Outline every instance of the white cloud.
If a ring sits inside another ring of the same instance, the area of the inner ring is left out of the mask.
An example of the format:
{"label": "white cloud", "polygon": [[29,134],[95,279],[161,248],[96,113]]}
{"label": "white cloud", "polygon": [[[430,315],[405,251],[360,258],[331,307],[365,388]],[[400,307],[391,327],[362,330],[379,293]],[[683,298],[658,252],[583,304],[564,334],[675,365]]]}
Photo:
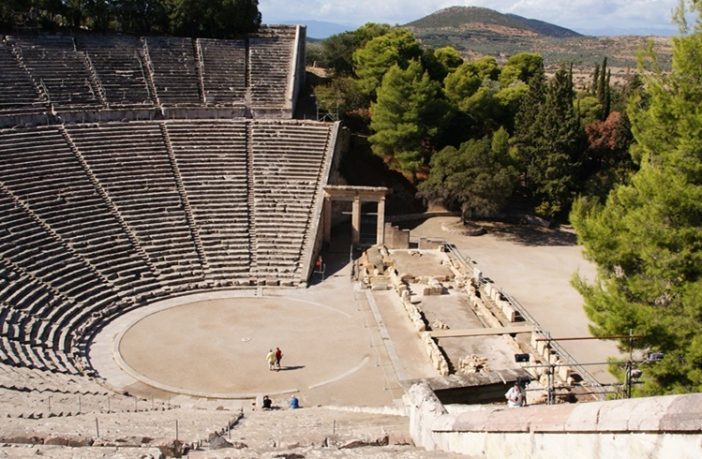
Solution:
{"label": "white cloud", "polygon": [[357,25],[367,22],[385,22],[393,24],[401,24],[415,20],[442,8],[454,5],[467,5],[488,7],[506,13],[514,13],[525,17],[542,20],[578,30],[632,29],[641,32],[649,31],[656,34],[665,29],[672,30],[676,29],[671,22],[671,13],[677,4],[677,0],[476,0],[361,0],[357,1],[339,0],[259,0],[259,6],[265,22],[272,23],[290,20],[301,20],[305,19]]}

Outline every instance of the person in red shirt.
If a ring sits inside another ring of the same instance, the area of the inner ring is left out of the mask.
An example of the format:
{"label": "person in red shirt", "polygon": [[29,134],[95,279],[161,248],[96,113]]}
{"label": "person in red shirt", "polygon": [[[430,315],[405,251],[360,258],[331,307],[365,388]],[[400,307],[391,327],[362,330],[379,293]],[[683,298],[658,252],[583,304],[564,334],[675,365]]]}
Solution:
{"label": "person in red shirt", "polygon": [[281,362],[283,354],[280,348],[278,347],[276,347],[275,356],[276,368],[279,370],[281,367]]}

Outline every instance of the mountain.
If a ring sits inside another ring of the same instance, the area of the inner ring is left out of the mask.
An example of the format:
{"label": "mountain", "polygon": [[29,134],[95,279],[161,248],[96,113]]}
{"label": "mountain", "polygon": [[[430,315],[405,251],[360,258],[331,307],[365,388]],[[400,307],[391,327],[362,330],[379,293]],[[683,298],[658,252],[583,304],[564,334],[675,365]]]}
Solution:
{"label": "mountain", "polygon": [[669,37],[623,36],[598,37],[582,35],[572,30],[542,21],[509,14],[503,14],[487,8],[471,7],[449,7],[404,25],[425,45],[436,48],[446,46],[454,46],[467,60],[487,55],[495,57],[499,62],[503,62],[510,56],[520,52],[537,52],[543,57],[547,72],[553,72],[563,64],[573,64],[576,80],[580,84],[586,84],[595,65],[601,63],[606,56],[614,80],[627,78],[637,66],[637,51],[646,47],[648,41],[652,41],[662,68],[669,68],[672,52]]}
{"label": "mountain", "polygon": [[447,29],[468,30],[476,28],[486,30],[492,29],[496,31],[508,32],[519,35],[536,35],[561,38],[566,37],[577,37],[581,35],[572,30],[542,21],[511,14],[504,14],[487,8],[475,7],[462,7],[456,6],[443,9],[415,21],[406,24],[406,26],[415,29]]}

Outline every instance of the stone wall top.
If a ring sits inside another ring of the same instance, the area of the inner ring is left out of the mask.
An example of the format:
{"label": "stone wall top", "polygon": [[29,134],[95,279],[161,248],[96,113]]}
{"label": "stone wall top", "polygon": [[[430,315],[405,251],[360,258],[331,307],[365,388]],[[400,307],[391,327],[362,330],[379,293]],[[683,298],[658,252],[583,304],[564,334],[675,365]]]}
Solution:
{"label": "stone wall top", "polygon": [[442,423],[441,431],[471,432],[702,432],[702,394],[690,394],[573,404],[545,405],[531,406],[515,409],[499,407],[486,408],[481,411],[456,415],[452,423]]}

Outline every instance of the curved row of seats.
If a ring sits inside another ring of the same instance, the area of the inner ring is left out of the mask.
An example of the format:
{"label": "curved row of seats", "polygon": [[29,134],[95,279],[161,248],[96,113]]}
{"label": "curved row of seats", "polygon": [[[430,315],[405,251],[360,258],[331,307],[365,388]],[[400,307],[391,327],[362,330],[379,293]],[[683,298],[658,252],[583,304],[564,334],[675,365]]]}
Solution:
{"label": "curved row of seats", "polygon": [[15,35],[3,37],[0,49],[0,116],[66,110],[97,110],[171,107],[248,107],[254,111],[259,108],[288,109],[292,115],[288,95],[295,71],[296,28],[280,26],[263,29],[250,37],[232,40],[168,37],[143,37],[87,34],[69,35]]}
{"label": "curved row of seats", "polygon": [[258,121],[239,119],[231,120],[122,122],[47,126],[0,130],[0,361],[6,365],[71,374],[91,371],[86,352],[94,333],[111,318],[152,301],[189,292],[265,284],[295,285],[305,280],[305,267],[316,234],[312,220],[321,203],[326,167],[331,158],[337,125],[302,121]]}

